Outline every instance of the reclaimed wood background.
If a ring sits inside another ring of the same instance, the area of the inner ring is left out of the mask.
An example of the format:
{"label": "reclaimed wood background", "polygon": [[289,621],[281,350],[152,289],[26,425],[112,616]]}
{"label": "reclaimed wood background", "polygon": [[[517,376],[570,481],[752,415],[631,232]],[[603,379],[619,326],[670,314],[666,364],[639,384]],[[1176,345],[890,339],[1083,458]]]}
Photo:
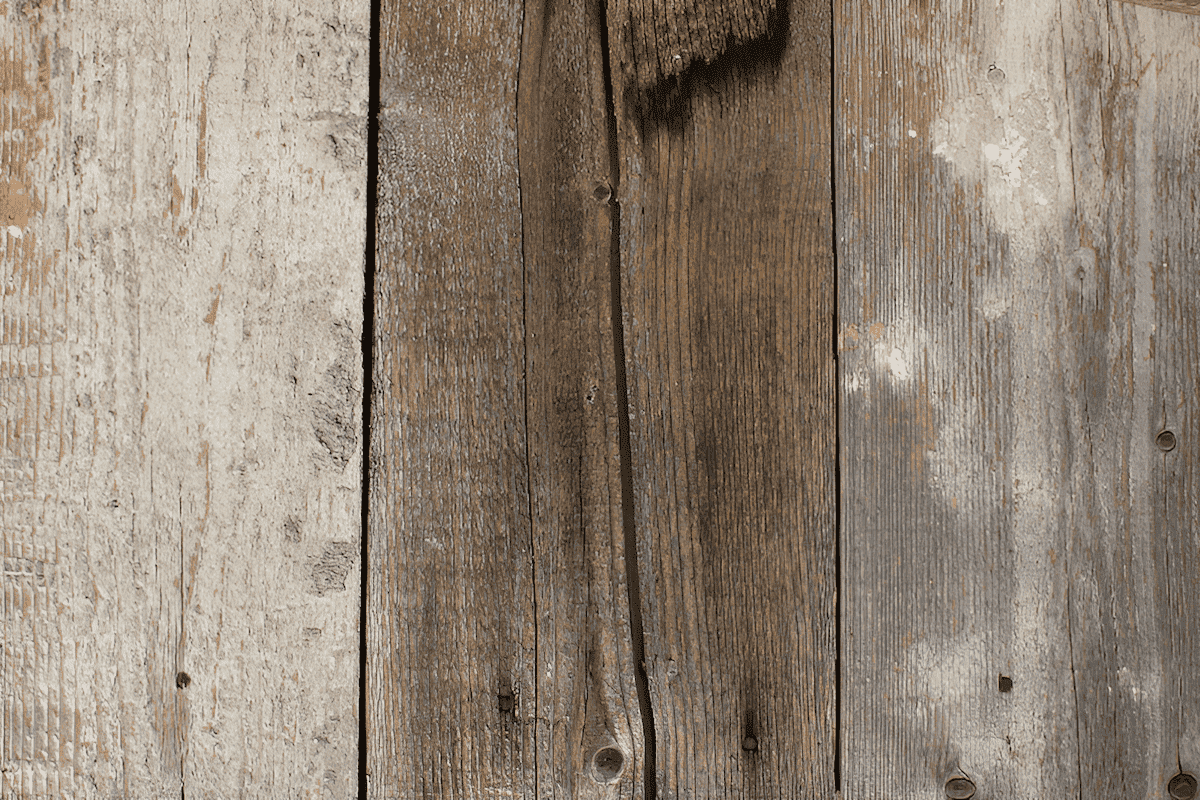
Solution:
{"label": "reclaimed wood background", "polygon": [[[322,797],[423,798],[870,798],[1193,797],[1200,768],[1199,484],[1196,479],[1199,260],[1200,17],[1096,0],[785,2],[681,5],[598,0],[351,4],[105,3],[73,7],[47,2],[0,2],[0,528],[4,558],[0,666],[0,793],[5,797]],[[369,59],[378,59],[378,186],[367,185]],[[365,226],[374,225],[373,326],[362,351]],[[369,490],[366,569],[360,564],[362,491]]]}
{"label": "reclaimed wood background", "polygon": [[204,2],[0,2],[0,477],[0,527],[4,562],[0,657],[0,796],[6,798],[351,797],[357,789],[361,355],[369,14],[363,3]]}

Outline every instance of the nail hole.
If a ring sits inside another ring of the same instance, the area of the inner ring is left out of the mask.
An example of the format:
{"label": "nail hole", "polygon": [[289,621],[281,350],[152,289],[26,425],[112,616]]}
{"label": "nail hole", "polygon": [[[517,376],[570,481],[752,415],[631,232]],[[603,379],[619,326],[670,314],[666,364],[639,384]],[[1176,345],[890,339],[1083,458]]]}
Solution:
{"label": "nail hole", "polygon": [[624,755],[617,747],[604,747],[597,751],[593,759],[593,770],[596,781],[605,783],[614,782],[619,776],[624,766]]}
{"label": "nail hole", "polygon": [[1171,430],[1163,430],[1156,436],[1156,443],[1160,450],[1167,452],[1173,450],[1177,445],[1176,435]]}
{"label": "nail hole", "polygon": [[187,688],[191,682],[190,676],[185,672],[182,671],[177,673],[176,678],[176,684],[178,688]]}
{"label": "nail hole", "polygon": [[1003,675],[1000,675],[998,681],[998,688],[1000,692],[1005,693],[1011,692],[1013,687],[1013,681],[1011,677]]}
{"label": "nail hole", "polygon": [[1170,797],[1174,800],[1192,800],[1196,797],[1198,785],[1197,780],[1194,776],[1188,773],[1179,773],[1172,778],[1168,785],[1168,790]]}
{"label": "nail hole", "polygon": [[503,692],[498,695],[498,707],[501,712],[509,712],[513,710],[515,706],[515,696],[511,693],[507,692]]}
{"label": "nail hole", "polygon": [[752,736],[746,736],[742,741],[741,746],[744,751],[749,752],[754,752],[758,750],[758,742],[756,738]]}
{"label": "nail hole", "polygon": [[960,777],[955,777],[946,782],[944,789],[946,797],[952,800],[967,800],[975,795],[976,788],[973,782],[966,778]]}

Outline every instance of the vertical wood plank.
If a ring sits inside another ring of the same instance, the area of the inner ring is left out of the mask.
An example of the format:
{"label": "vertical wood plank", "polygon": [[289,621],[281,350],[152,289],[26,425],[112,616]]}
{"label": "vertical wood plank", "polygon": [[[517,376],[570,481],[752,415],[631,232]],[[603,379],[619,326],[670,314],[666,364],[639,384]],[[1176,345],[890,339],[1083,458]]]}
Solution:
{"label": "vertical wood plank", "polygon": [[375,360],[368,648],[370,794],[374,797],[641,797],[644,766],[625,580],[617,383],[611,311],[612,208],[599,7],[591,0],[564,3],[465,7],[448,16],[419,5],[397,4],[383,8]]}
{"label": "vertical wood plank", "polygon": [[613,201],[602,33],[602,0],[526,3],[518,102],[520,172],[525,282],[526,378],[538,647],[538,797],[642,797],[644,780],[643,745],[627,594],[621,468],[618,376],[614,351],[612,280],[616,207]]}
{"label": "vertical wood plank", "polygon": [[522,29],[521,4],[421,2],[384,2],[380,18],[379,192],[376,218],[375,345],[371,435],[368,640],[368,765],[371,798],[534,797],[538,653],[527,462],[523,267],[517,155],[516,89]]}
{"label": "vertical wood plank", "polygon": [[[1169,382],[1160,377],[1164,331],[1179,331],[1178,274],[1161,248],[1189,241],[1174,220],[1191,210],[1190,184],[1154,148],[1178,152],[1191,130],[1173,110],[1195,103],[1194,21],[1140,33],[1136,22],[1155,13],[1130,7],[1033,1],[986,8],[953,4],[836,4],[835,47],[843,491],[843,786],[847,797],[945,797],[947,781],[968,779],[986,797],[1083,796],[1167,797],[1167,784],[1188,751],[1181,713],[1194,693],[1178,679],[1194,660],[1176,648],[1196,623],[1176,616],[1195,540],[1164,525],[1172,462],[1153,443],[1159,427],[1168,424]],[[1182,179],[1184,191],[1171,198],[1158,187]]]}
{"label": "vertical wood plank", "polygon": [[835,695],[835,437],[828,7],[806,2],[783,4],[766,37],[645,92],[621,77],[620,54],[630,52],[626,20],[609,18],[620,154],[621,270],[635,512],[647,670],[656,737],[656,789],[661,797],[831,797],[834,790]]}
{"label": "vertical wood plank", "polygon": [[199,3],[0,4],[3,59],[0,71],[0,264],[0,394],[4,406],[3,483],[0,508],[4,569],[0,793],[8,797],[353,796],[356,784],[358,461],[367,10],[362,4],[240,5],[215,0]]}
{"label": "vertical wood plank", "polygon": [[[1192,528],[1197,494],[1190,476],[1195,464],[1196,312],[1196,196],[1200,183],[1194,171],[1200,67],[1200,19],[1128,6],[1080,5],[1063,7],[1071,141],[1077,203],[1077,267],[1070,297],[1082,357],[1072,415],[1088,459],[1073,477],[1073,494],[1096,502],[1077,504],[1071,552],[1071,607],[1080,736],[1080,783],[1084,794],[1171,797],[1170,780],[1181,770],[1200,777],[1200,743],[1197,634],[1194,567],[1200,539]],[[1175,437],[1175,449],[1157,440],[1164,429]]]}

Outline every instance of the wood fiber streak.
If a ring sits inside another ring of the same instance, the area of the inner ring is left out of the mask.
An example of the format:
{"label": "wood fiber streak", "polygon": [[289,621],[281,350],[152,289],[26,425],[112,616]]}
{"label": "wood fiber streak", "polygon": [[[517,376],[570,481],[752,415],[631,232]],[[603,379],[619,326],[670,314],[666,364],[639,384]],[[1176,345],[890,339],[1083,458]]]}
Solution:
{"label": "wood fiber streak", "polygon": [[[680,114],[665,120],[637,118],[638,101],[615,86],[619,135],[622,287],[628,381],[632,469],[647,671],[657,739],[657,794],[664,798],[829,798],[834,791],[835,693],[835,440],[830,122],[828,8],[818,3],[791,3],[776,57],[738,60],[690,96]],[[614,53],[627,45],[621,20],[609,19]]]}
{"label": "wood fiber streak", "polygon": [[[615,206],[612,201],[599,0],[571,0],[564,2],[526,4],[518,105],[521,201],[524,236],[527,419],[537,621],[537,797],[608,798],[643,796],[642,725],[638,703],[626,586],[617,385],[611,312],[611,251]],[[621,768],[597,754],[614,747],[621,752]]]}
{"label": "wood fiber streak", "polygon": [[4,566],[0,674],[0,794],[6,798],[317,797],[352,797],[356,779],[360,354],[368,10],[319,1],[298,12],[288,3],[204,2],[0,3],[0,470],[0,532]]}
{"label": "wood fiber streak", "polygon": [[1200,0],[1127,0],[1127,1],[1169,12],[1180,12],[1193,15],[1200,14]]}
{"label": "wood fiber streak", "polygon": [[[1028,0],[987,8],[950,3],[913,6],[885,1],[835,6],[835,46],[842,488],[842,792],[848,798],[938,797],[949,778],[969,777],[981,797],[1162,797],[1179,764],[1196,771],[1195,689],[1184,676],[1196,674],[1193,576],[1197,542],[1186,528],[1197,497],[1188,477],[1188,378],[1195,341],[1195,194],[1197,27],[1193,19],[1132,6]],[[1162,426],[1176,426],[1181,446],[1168,454],[1155,447]]]}
{"label": "wood fiber streak", "polygon": [[368,795],[373,798],[535,797],[538,640],[535,631],[534,547],[531,538],[525,410],[524,284],[517,165],[516,94],[522,26],[522,4],[404,2],[385,2],[380,11],[380,96],[374,363],[371,436],[368,618]]}

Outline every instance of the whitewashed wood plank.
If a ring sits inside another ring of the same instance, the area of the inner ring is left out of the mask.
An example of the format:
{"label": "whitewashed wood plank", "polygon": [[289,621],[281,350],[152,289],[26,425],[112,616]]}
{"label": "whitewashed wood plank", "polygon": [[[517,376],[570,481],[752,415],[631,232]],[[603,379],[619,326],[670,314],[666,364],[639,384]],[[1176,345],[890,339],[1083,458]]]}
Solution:
{"label": "whitewashed wood plank", "polygon": [[350,797],[357,788],[357,663],[360,376],[368,10],[365,4],[239,4],[215,1],[198,3],[2,4],[5,58],[0,175],[3,221],[4,486],[0,514],[4,545],[3,791],[19,797],[289,796]]}

